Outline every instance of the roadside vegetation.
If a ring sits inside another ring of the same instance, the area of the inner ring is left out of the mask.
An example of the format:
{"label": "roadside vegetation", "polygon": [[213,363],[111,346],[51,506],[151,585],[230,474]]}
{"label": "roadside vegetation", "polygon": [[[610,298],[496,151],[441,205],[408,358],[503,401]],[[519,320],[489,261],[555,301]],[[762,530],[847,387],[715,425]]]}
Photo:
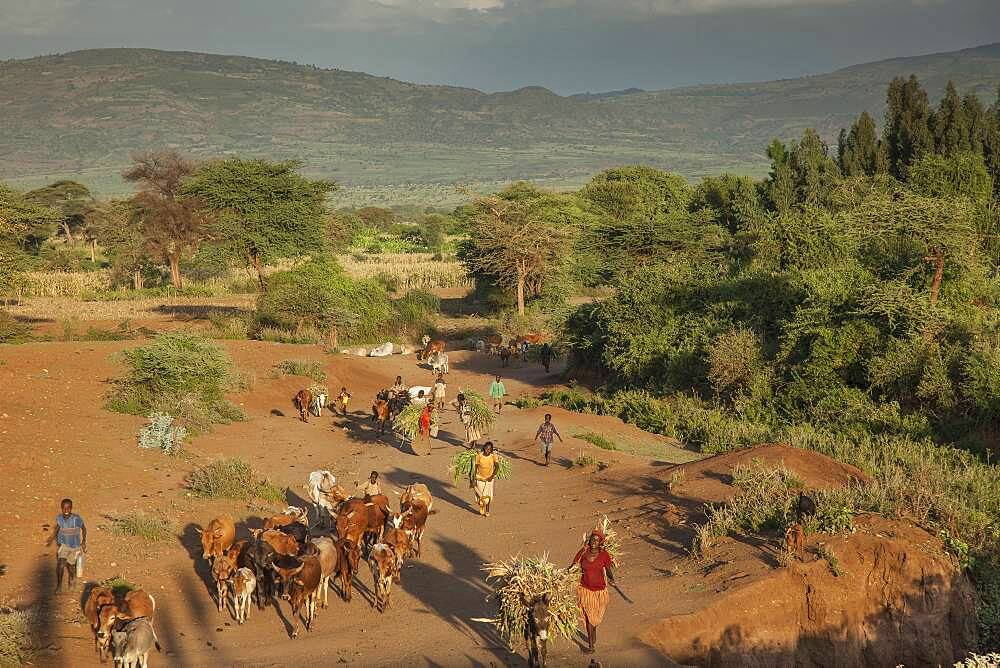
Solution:
{"label": "roadside vegetation", "polygon": [[245,419],[242,410],[225,399],[225,392],[238,386],[240,379],[225,350],[200,336],[185,332],[171,332],[158,335],[150,344],[123,351],[120,355],[126,366],[126,375],[115,382],[115,386],[107,397],[107,408],[117,412],[147,416],[159,413],[178,418],[189,431],[206,431],[212,424],[232,422]]}
{"label": "roadside vegetation", "polygon": [[216,461],[196,469],[188,477],[187,484],[190,491],[198,497],[232,499],[246,501],[260,500],[272,503],[283,503],[285,499],[284,490],[256,472],[251,465],[239,458],[230,458]]}

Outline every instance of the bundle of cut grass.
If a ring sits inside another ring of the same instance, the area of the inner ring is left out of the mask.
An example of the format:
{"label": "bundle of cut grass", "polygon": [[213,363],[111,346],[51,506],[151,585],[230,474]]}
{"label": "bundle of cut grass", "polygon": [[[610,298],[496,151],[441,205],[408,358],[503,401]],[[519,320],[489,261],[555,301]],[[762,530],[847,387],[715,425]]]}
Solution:
{"label": "bundle of cut grass", "polygon": [[[455,484],[457,485],[463,480],[467,480],[470,471],[477,453],[475,450],[462,450],[454,456],[449,464],[448,469],[452,476]],[[512,471],[511,461],[494,450],[496,456],[498,469],[495,479],[500,480],[506,480],[510,479]]]}
{"label": "bundle of cut grass", "polygon": [[495,424],[496,420],[496,416],[492,409],[488,406],[483,396],[474,391],[468,390],[463,391],[469,410],[470,425],[482,434],[489,432]]}
{"label": "bundle of cut grass", "polygon": [[[605,538],[603,545],[603,549],[608,553],[612,560],[613,564],[617,569],[621,564],[621,559],[624,554],[621,546],[621,542],[620,538],[613,528],[607,515],[602,515],[595,525],[595,530],[601,532]],[[583,534],[583,542],[585,546],[590,534],[590,532]]]}
{"label": "bundle of cut grass", "polygon": [[[411,440],[414,439],[419,432],[419,423],[421,414],[425,406],[417,404],[411,404],[403,409],[394,419],[393,426],[396,431],[401,433]],[[431,428],[440,424],[440,410],[432,410],[431,415]]]}
{"label": "bundle of cut grass", "polygon": [[516,640],[523,640],[528,618],[528,607],[525,603],[530,603],[547,594],[549,598],[550,629],[555,629],[554,635],[560,635],[566,639],[572,639],[577,629],[579,614],[576,592],[579,576],[577,568],[562,569],[549,562],[546,554],[541,557],[514,557],[509,560],[486,564],[483,568],[488,574],[487,579],[496,582],[492,597],[498,607],[494,621],[499,633],[512,648]]}

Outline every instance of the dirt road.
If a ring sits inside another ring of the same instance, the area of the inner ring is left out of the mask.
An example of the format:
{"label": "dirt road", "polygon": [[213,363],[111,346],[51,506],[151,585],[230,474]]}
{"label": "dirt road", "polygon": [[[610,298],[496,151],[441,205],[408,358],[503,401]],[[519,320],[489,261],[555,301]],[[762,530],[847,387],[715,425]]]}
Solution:
{"label": "dirt road", "polygon": [[[257,378],[251,391],[232,398],[247,411],[249,421],[223,426],[192,441],[187,455],[174,459],[135,447],[141,418],[110,413],[101,408],[107,380],[122,373],[113,353],[135,343],[34,343],[0,348],[0,433],[4,455],[0,467],[4,501],[0,537],[6,574],[0,581],[0,598],[13,604],[44,603],[43,632],[50,640],[37,659],[43,665],[96,665],[91,636],[79,612],[79,595],[52,596],[54,551],[43,544],[62,496],[71,496],[90,527],[87,579],[97,581],[120,573],[157,596],[157,628],[166,653],[152,658],[155,665],[315,665],[340,662],[358,665],[515,665],[523,659],[508,651],[489,625],[472,619],[492,616],[481,564],[521,552],[549,555],[556,563],[569,563],[584,534],[606,512],[623,535],[626,558],[618,579],[633,604],[614,593],[599,639],[598,658],[608,665],[664,665],[661,655],[635,639],[642,626],[669,613],[691,610],[699,593],[684,576],[684,532],[664,532],[661,472],[670,463],[691,460],[692,454],[615,419],[550,410],[566,444],[557,444],[553,464],[545,469],[532,439],[546,409],[519,410],[507,405],[490,437],[514,463],[513,480],[498,483],[492,518],[479,517],[466,484],[453,485],[446,464],[460,446],[460,425],[451,410],[430,456],[417,457],[391,437],[379,442],[366,416],[371,397],[400,373],[408,384],[431,384],[432,372],[418,367],[413,356],[370,359],[324,355],[317,347],[234,341],[226,344],[239,368]],[[429,519],[422,557],[407,561],[389,611],[379,615],[370,605],[371,576],[363,566],[358,594],[350,605],[332,597],[330,609],[320,611],[313,630],[292,641],[288,606],[252,612],[244,627],[215,609],[195,529],[223,511],[253,527],[273,509],[238,502],[195,499],[184,488],[184,476],[198,464],[218,456],[241,456],[278,484],[289,486],[288,503],[301,504],[308,471],[328,467],[347,487],[378,470],[386,487],[401,487],[414,480],[426,483],[435,495],[438,513]],[[269,378],[271,367],[283,359],[321,359],[332,394],[345,384],[355,397],[348,418],[324,416],[304,424],[295,418],[290,397],[310,380],[291,377]],[[111,534],[110,517],[137,510],[163,513],[175,523],[177,538],[157,544]],[[455,352],[448,382],[448,400],[463,386],[485,394],[499,361],[471,352]],[[511,397],[539,391],[550,378],[538,365],[502,369]],[[653,460],[602,450],[571,435],[593,431],[622,444],[658,454]],[[590,660],[575,643],[558,642],[548,656],[557,665],[587,665]],[[573,466],[579,455],[589,455],[604,466]]]}

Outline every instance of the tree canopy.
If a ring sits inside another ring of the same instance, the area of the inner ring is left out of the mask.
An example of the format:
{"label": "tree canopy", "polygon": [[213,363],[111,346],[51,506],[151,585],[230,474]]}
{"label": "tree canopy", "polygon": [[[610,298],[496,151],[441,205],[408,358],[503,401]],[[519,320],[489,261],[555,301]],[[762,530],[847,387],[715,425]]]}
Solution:
{"label": "tree canopy", "polygon": [[183,187],[184,194],[198,199],[204,210],[215,217],[211,235],[233,260],[243,263],[256,272],[261,290],[265,289],[263,265],[278,259],[320,254],[325,251],[326,219],[325,199],[337,186],[331,181],[308,179],[297,173],[299,162],[269,162],[265,160],[233,158],[210,163],[202,167]]}

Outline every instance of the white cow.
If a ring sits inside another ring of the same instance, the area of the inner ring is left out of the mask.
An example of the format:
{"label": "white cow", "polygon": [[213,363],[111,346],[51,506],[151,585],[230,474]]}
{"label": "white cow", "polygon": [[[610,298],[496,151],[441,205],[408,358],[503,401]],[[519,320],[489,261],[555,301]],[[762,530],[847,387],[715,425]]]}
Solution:
{"label": "white cow", "polygon": [[324,524],[326,520],[332,520],[332,515],[337,505],[342,499],[338,498],[336,477],[329,470],[315,470],[310,473],[308,487],[309,498],[313,503],[317,513],[317,520],[320,524]]}
{"label": "white cow", "polygon": [[317,417],[322,417],[323,408],[325,408],[327,404],[328,398],[326,392],[320,392],[315,394],[310,408],[312,413]]}
{"label": "white cow", "polygon": [[448,374],[449,372],[449,359],[447,354],[442,352],[434,352],[428,359],[428,363],[430,364],[432,371]]}

